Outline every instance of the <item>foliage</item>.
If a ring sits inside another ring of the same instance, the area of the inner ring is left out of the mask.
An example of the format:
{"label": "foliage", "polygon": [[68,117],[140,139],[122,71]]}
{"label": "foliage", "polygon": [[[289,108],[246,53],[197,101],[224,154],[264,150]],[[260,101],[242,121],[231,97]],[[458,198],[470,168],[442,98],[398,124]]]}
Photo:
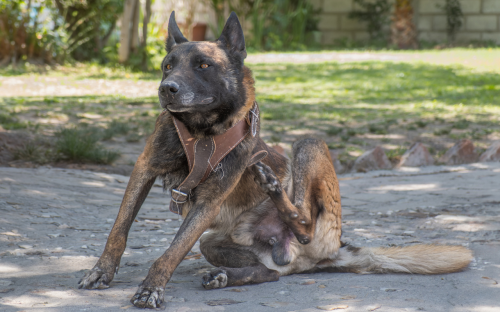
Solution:
{"label": "foliage", "polygon": [[60,42],[67,54],[71,54],[76,60],[89,60],[99,56],[114,30],[117,19],[123,11],[123,0],[50,0],[49,4],[53,5],[55,18],[55,29],[60,31],[64,35],[59,37]]}
{"label": "foliage", "polygon": [[250,46],[258,50],[286,50],[290,49],[295,50],[301,50],[305,49],[316,44],[316,39],[313,32],[318,30],[317,25],[319,20],[316,16],[319,12],[313,8],[312,4],[305,0],[283,0],[263,1],[255,1],[251,11],[252,24],[254,28],[253,36],[249,39]]}
{"label": "foliage", "polygon": [[20,0],[0,0],[0,56],[4,56],[0,61],[0,65],[6,65],[10,63],[16,65],[18,61],[31,60],[38,60],[47,63],[52,63],[54,54],[58,49],[57,43],[55,39],[56,34],[49,27],[52,21],[50,18],[42,18],[46,10],[44,1],[38,0],[30,0],[26,1]]}
{"label": "foliage", "polygon": [[386,34],[384,28],[389,22],[389,15],[391,6],[387,0],[378,0],[374,1],[360,0],[354,0],[355,4],[362,8],[362,10],[354,10],[349,13],[349,18],[356,19],[362,22],[366,22],[366,26],[371,40],[385,40]]}
{"label": "foliage", "polygon": [[459,0],[446,0],[445,5],[441,8],[445,11],[447,19],[447,34],[449,42],[454,42],[456,38],[456,35],[462,26],[463,24],[463,15],[461,7],[461,4]]}

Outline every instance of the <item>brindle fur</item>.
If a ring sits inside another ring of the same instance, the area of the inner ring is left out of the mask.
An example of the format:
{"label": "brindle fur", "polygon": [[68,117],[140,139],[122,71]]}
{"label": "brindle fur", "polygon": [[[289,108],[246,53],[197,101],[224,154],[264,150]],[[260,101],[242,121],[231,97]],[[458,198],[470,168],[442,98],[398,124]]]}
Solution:
{"label": "brindle fur", "polygon": [[[257,136],[249,135],[222,160],[222,170],[214,171],[205,182],[196,187],[182,210],[184,221],[170,246],[162,256],[155,261],[131,302],[138,307],[155,308],[162,304],[165,286],[175,269],[201,236],[201,252],[209,262],[219,268],[203,278],[203,286],[208,289],[278,280],[281,275],[334,268],[346,271],[365,272],[410,272],[426,274],[450,272],[464,268],[470,260],[470,253],[466,248],[422,245],[398,249],[341,248],[341,207],[338,183],[327,146],[324,142],[312,138],[295,143],[291,162],[268,146]],[[251,72],[243,63],[246,53],[242,29],[235,14],[231,14],[219,39],[213,42],[188,42],[179,30],[172,13],[169,23],[169,34],[166,45],[168,53],[162,64],[163,76],[159,91],[160,102],[165,111],[158,117],[153,134],[148,138],[146,146],[135,165],[114,225],[109,236],[103,253],[93,269],[86,273],[79,283],[80,288],[91,289],[108,287],[118,269],[131,225],[157,177],[163,178],[165,190],[177,187],[189,173],[187,159],[173,123],[172,115],[182,121],[195,139],[220,134],[247,115],[255,100],[254,82]],[[247,166],[256,146],[267,149],[270,155],[252,167]],[[439,265],[429,260],[441,257]],[[200,64],[209,64],[209,68],[201,69]],[[407,264],[409,256],[414,261]],[[202,235],[209,228],[209,233]]]}

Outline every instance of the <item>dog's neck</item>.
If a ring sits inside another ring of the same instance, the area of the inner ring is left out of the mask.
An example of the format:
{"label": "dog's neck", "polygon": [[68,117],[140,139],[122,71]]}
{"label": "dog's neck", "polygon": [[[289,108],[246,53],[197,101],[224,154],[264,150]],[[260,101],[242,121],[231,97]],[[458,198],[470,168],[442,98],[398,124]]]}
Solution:
{"label": "dog's neck", "polygon": [[187,114],[172,114],[178,119],[183,122],[193,137],[197,139],[205,137],[220,135],[240,121],[247,117],[255,102],[255,94],[254,81],[251,70],[245,66],[243,68],[243,76],[241,92],[245,94],[243,103],[238,103],[236,111],[232,112],[226,113],[222,120],[219,121],[221,113],[216,111],[212,112],[198,112]]}

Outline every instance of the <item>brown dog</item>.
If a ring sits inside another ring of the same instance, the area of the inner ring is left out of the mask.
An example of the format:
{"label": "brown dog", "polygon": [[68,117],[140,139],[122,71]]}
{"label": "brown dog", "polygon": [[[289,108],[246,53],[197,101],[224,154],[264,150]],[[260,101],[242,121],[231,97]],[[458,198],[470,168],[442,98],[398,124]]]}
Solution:
{"label": "brown dog", "polygon": [[[355,248],[341,244],[341,208],[338,182],[326,144],[320,140],[309,139],[297,142],[293,148],[293,156],[290,162],[265,144],[259,137],[258,108],[255,102],[254,83],[251,72],[243,63],[246,53],[242,29],[235,13],[231,14],[219,39],[213,42],[188,42],[179,30],[172,13],[168,26],[167,55],[162,64],[163,76],[159,91],[160,103],[165,110],[157,119],[155,129],[134,168],[117,217],[102,255],[92,270],[86,273],[79,283],[81,289],[107,288],[118,268],[130,227],[156,178],[162,177],[166,189],[171,189],[173,197],[172,210],[180,212],[185,219],[170,247],[153,265],[131,301],[137,307],[157,308],[162,302],[166,285],[177,266],[201,236],[201,250],[208,262],[220,268],[203,277],[202,285],[208,289],[278,280],[281,275],[326,269],[366,273],[398,272],[428,274],[455,272],[465,268],[471,260],[471,251],[459,246],[420,245],[398,248]],[[228,138],[234,129],[240,129],[242,134],[234,135],[234,145]],[[220,149],[223,144],[229,145],[228,150]],[[209,233],[202,235],[209,228]]]}

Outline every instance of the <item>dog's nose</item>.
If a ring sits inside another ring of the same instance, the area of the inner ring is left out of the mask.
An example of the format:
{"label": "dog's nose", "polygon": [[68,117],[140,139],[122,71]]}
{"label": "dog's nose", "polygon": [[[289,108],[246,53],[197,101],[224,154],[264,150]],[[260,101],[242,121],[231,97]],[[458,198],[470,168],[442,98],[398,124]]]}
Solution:
{"label": "dog's nose", "polygon": [[167,81],[169,82],[163,83],[160,87],[160,92],[162,96],[166,96],[168,94],[175,95],[179,90],[179,86],[176,82],[172,81]]}

